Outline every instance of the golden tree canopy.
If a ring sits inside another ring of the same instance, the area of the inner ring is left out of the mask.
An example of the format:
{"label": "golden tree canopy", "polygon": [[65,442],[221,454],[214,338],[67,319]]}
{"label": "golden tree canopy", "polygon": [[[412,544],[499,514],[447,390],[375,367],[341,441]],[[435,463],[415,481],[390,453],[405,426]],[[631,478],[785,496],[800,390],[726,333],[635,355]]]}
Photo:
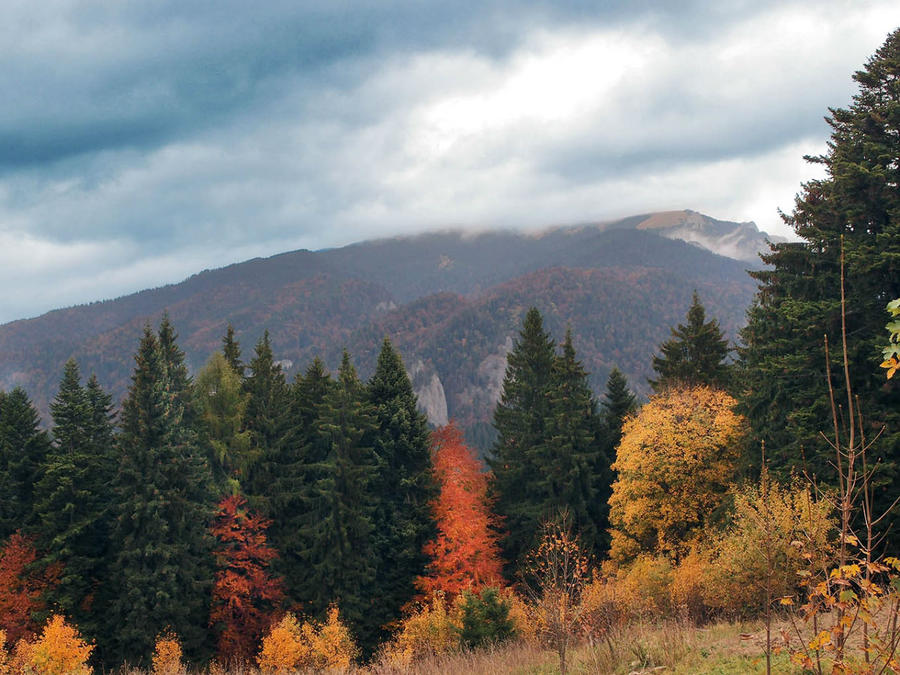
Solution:
{"label": "golden tree canopy", "polygon": [[703,531],[713,513],[720,507],[735,476],[740,447],[745,434],[745,420],[733,411],[735,400],[725,392],[704,386],[668,390],[652,398],[637,414],[626,422],[613,468],[617,473],[610,500],[611,547],[610,556],[615,563],[626,563],[642,552],[662,553],[678,559]]}

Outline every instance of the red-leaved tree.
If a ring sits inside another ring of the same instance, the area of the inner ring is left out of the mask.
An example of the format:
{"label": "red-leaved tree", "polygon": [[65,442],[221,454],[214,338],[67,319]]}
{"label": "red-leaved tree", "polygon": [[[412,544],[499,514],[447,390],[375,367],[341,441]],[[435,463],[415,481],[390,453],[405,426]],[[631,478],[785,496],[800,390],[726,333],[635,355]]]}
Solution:
{"label": "red-leaved tree", "polygon": [[435,478],[440,490],[438,498],[431,503],[438,528],[438,537],[424,546],[425,553],[431,558],[426,575],[418,580],[417,585],[427,596],[439,590],[451,597],[466,589],[476,590],[485,586],[495,586],[501,584],[502,563],[496,530],[497,518],[492,512],[486,475],[482,464],[465,444],[458,428],[452,423],[432,432],[432,453]]}
{"label": "red-leaved tree", "polygon": [[248,511],[245,499],[239,495],[226,496],[221,502],[211,531],[217,540],[216,551],[217,571],[214,586],[210,625],[219,630],[218,649],[219,658],[228,663],[250,660],[257,651],[263,635],[278,612],[284,596],[281,581],[270,576],[269,565],[278,553],[267,543],[266,532],[269,522],[259,515]]}
{"label": "red-leaved tree", "polygon": [[0,550],[0,630],[5,630],[7,643],[11,645],[24,637],[33,637],[41,628],[32,616],[46,608],[41,598],[45,591],[56,583],[61,570],[56,564],[37,571],[32,567],[37,558],[33,539],[18,532],[12,534]]}

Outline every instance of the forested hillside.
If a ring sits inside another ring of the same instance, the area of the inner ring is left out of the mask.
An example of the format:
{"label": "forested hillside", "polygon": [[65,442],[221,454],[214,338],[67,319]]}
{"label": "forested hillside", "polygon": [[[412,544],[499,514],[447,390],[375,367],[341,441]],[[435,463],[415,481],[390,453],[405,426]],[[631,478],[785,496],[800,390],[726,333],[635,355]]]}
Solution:
{"label": "forested hillside", "polygon": [[479,234],[443,233],[370,242],[320,252],[298,251],[203,272],[180,283],[112,300],[62,310],[0,326],[0,388],[25,387],[46,419],[58,374],[69,357],[77,358],[86,373],[94,373],[118,403],[125,392],[132,363],[129,353],[147,321],[156,322],[165,309],[179,328],[189,369],[196,372],[214,350],[229,321],[244,344],[253,344],[268,329],[275,355],[290,377],[301,370],[319,354],[335,369],[344,345],[359,359],[362,376],[372,374],[376,346],[386,334],[396,342],[413,374],[419,396],[433,424],[455,417],[469,429],[485,426],[499,391],[507,351],[525,310],[535,304],[547,317],[548,326],[558,334],[570,323],[597,390],[617,364],[640,391],[647,392],[648,356],[687,307],[695,289],[732,338],[741,326],[755,285],[746,274],[748,263],[719,256],[698,246],[662,237],[662,231],[635,229],[649,219],[643,216],[610,225],[563,228],[536,234],[493,232]]}

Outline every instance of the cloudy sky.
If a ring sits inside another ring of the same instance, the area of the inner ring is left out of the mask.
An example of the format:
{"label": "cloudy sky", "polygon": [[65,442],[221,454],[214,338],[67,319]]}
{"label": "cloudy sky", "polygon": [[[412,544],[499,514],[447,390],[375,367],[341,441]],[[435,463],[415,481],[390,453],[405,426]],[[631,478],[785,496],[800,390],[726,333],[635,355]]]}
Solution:
{"label": "cloudy sky", "polygon": [[1,322],[179,280],[198,270],[292,249],[335,246],[372,237],[450,227],[528,227],[600,220],[655,210],[691,208],[725,220],[753,220],[770,233],[786,234],[776,209],[789,210],[801,181],[817,175],[801,156],[823,151],[829,130],[823,120],[829,106],[846,106],[855,89],[850,77],[900,23],[897,0],[820,0],[809,2],[749,0],[689,1],[424,2],[420,0],[119,3],[57,0],[6,0],[0,29],[0,312]]}

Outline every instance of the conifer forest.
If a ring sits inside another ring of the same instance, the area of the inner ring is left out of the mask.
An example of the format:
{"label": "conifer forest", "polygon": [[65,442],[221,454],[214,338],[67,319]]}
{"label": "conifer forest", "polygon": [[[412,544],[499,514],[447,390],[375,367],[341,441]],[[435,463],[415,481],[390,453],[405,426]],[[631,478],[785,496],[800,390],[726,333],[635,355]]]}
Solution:
{"label": "conifer forest", "polygon": [[900,30],[895,30],[853,77],[857,92],[845,107],[827,110],[831,136],[826,154],[808,158],[825,176],[803,183],[786,221],[797,238],[769,245],[761,267],[750,272],[757,289],[742,329],[734,342],[695,290],[689,310],[645,361],[654,373],[649,382],[632,382],[616,367],[596,394],[573,328],[554,330],[535,306],[521,316],[483,454],[468,441],[463,423],[432,426],[421,410],[403,353],[389,338],[373,335],[374,371],[364,379],[347,348],[332,371],[323,353],[289,376],[268,332],[254,344],[241,344],[231,323],[201,369],[189,369],[173,318],[143,324],[125,397],[115,401],[97,375],[72,358],[65,363],[45,420],[25,388],[0,390],[0,673],[542,672],[583,673],[900,673],[900,274]]}

